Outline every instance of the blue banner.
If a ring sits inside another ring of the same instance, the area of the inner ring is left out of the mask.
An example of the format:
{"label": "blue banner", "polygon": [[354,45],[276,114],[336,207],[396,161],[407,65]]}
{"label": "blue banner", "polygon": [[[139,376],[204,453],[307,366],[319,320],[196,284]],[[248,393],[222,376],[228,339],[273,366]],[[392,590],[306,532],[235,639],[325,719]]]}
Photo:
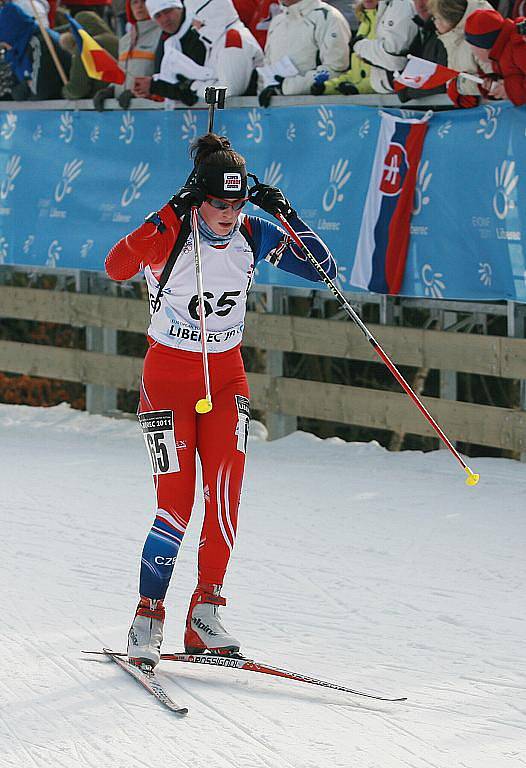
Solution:
{"label": "blue banner", "polygon": [[[105,256],[112,244],[141,223],[146,214],[161,207],[186,178],[190,169],[189,147],[194,138],[207,130],[206,110],[163,110],[118,112],[15,110],[0,113],[0,263],[94,270],[102,270]],[[487,300],[510,299],[526,301],[526,267],[522,241],[521,212],[526,213],[520,194],[526,159],[526,109],[503,103],[473,109],[435,113],[431,118],[419,166],[406,271],[401,294],[420,297]],[[216,112],[215,131],[227,134],[261,180],[281,187],[304,219],[326,240],[340,266],[340,288],[355,291],[350,278],[380,125],[380,112],[375,108],[350,105],[311,105],[282,108],[236,108]],[[264,264],[256,277],[260,283],[287,286],[313,285]]]}

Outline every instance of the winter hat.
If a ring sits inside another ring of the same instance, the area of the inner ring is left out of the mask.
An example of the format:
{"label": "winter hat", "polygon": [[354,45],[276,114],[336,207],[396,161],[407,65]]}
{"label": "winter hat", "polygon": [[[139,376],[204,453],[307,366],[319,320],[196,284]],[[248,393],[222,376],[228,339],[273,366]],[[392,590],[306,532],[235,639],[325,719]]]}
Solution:
{"label": "winter hat", "polygon": [[493,47],[501,31],[504,19],[500,13],[492,9],[477,9],[466,18],[464,34],[467,42],[476,47],[489,50]]}
{"label": "winter hat", "polygon": [[146,0],[146,5],[149,15],[153,19],[157,13],[170,8],[184,8],[182,0]]}

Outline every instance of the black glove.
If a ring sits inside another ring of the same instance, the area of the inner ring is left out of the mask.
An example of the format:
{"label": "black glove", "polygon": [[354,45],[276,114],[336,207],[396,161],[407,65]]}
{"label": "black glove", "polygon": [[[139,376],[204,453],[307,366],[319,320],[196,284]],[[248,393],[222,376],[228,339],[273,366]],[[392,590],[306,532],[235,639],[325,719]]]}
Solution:
{"label": "black glove", "polygon": [[282,95],[282,85],[284,78],[277,75],[273,77],[276,81],[276,84],[268,86],[261,91],[258,98],[259,104],[261,107],[265,108],[269,107],[271,100],[274,95]]}
{"label": "black glove", "polygon": [[122,109],[127,110],[129,109],[131,101],[134,97],[133,91],[127,89],[122,91],[117,98],[119,104]]}
{"label": "black glove", "polygon": [[310,92],[313,95],[322,95],[325,91],[325,82],[315,82],[311,85]]}
{"label": "black glove", "polygon": [[347,81],[342,81],[337,87],[338,91],[344,95],[357,95],[359,92],[357,87],[353,84]]}
{"label": "black glove", "polygon": [[105,100],[114,96],[114,87],[106,87],[101,89],[97,90],[93,97],[93,104],[96,110],[100,112],[104,111],[104,102]]}
{"label": "black glove", "polygon": [[270,186],[262,183],[258,183],[250,189],[248,194],[250,202],[272,215],[280,214],[287,220],[296,213],[287,199],[279,188]]}
{"label": "black glove", "polygon": [[184,186],[170,199],[169,203],[179,216],[189,212],[192,206],[194,206],[199,208],[206,199],[207,193],[196,185],[189,184]]}
{"label": "black glove", "polygon": [[178,82],[176,83],[177,97],[181,102],[190,107],[194,105],[198,100],[198,95],[191,88],[193,81],[178,74]]}

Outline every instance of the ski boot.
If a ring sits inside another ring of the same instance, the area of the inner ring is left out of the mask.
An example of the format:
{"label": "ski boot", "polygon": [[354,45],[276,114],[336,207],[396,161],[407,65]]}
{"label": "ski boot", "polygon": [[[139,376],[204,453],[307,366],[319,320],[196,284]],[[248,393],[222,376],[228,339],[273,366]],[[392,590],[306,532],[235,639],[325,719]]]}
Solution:
{"label": "ski boot", "polygon": [[208,651],[212,653],[223,655],[229,655],[238,653],[240,648],[240,642],[227,632],[221,622],[218,607],[226,605],[226,599],[220,596],[221,585],[205,584],[199,584],[192,596],[186,622],[184,641],[186,653],[199,654]]}
{"label": "ski boot", "polygon": [[162,600],[155,600],[141,596],[137,607],[135,616],[128,634],[128,660],[133,664],[142,668],[147,667],[152,669],[160,662],[160,651],[163,638],[163,627],[165,616],[165,609]]}

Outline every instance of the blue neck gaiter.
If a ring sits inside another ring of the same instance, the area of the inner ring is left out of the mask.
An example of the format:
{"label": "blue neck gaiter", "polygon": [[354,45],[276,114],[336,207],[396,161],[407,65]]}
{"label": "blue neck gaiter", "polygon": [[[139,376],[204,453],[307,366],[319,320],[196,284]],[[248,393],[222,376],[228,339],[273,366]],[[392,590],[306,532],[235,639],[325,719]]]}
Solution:
{"label": "blue neck gaiter", "polygon": [[239,218],[231,232],[225,236],[216,234],[206,223],[200,213],[198,216],[198,222],[199,232],[205,241],[213,245],[227,245],[231,240],[233,236],[239,227]]}

